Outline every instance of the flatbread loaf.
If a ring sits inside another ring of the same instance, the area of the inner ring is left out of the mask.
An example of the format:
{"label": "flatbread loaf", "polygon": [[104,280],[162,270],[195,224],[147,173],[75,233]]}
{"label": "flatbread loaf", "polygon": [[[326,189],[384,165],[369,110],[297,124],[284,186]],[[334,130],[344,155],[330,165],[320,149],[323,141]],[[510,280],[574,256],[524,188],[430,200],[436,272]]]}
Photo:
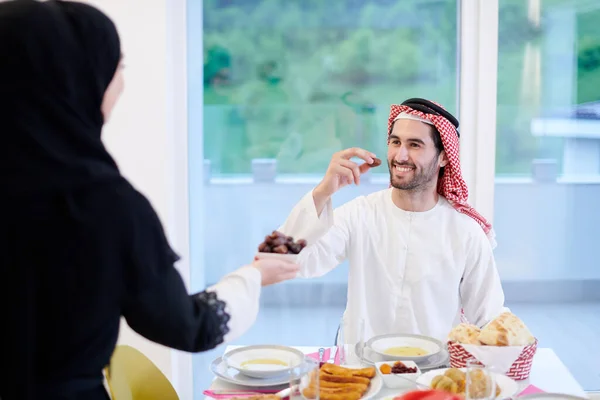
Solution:
{"label": "flatbread loaf", "polygon": [[498,346],[523,346],[531,344],[536,340],[521,319],[509,312],[504,312],[481,330],[479,337],[479,341],[485,345]]}
{"label": "flatbread loaf", "polygon": [[453,328],[449,335],[448,339],[462,344],[482,345],[479,339],[480,331],[479,327],[470,324],[462,323]]}

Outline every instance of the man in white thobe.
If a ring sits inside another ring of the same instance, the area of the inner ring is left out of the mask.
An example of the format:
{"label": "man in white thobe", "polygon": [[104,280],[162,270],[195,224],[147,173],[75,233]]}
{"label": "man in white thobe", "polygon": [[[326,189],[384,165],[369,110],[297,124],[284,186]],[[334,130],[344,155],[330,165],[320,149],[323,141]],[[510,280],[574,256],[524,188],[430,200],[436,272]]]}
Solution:
{"label": "man in white thobe", "polygon": [[[360,176],[373,166],[375,154],[356,148],[344,150],[334,155],[322,181],[298,203],[279,230],[287,235],[308,240],[308,245],[299,255],[300,277],[308,278],[322,276],[347,259],[349,263],[347,302],[344,319],[350,327],[345,333],[346,340],[357,339],[359,320],[364,322],[364,339],[383,334],[405,333],[426,335],[444,341],[452,328],[461,321],[461,313],[472,324],[482,326],[504,311],[504,296],[492,251],[495,244],[492,226],[467,203],[468,191],[460,172],[458,121],[439,105],[422,99],[409,99],[401,105],[392,105],[388,125],[388,145],[387,162],[390,173],[390,188],[356,198],[333,210],[331,196],[342,187],[360,182]],[[350,160],[356,156],[366,162],[360,165]]]}

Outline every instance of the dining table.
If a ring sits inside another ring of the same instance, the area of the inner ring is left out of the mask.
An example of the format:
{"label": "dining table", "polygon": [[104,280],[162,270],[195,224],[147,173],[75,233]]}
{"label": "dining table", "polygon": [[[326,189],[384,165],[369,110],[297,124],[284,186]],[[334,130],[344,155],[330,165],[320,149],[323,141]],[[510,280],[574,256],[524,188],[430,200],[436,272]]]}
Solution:
{"label": "dining table", "polygon": [[[538,390],[549,393],[557,393],[575,396],[582,398],[588,398],[584,390],[557,355],[551,348],[538,348],[533,361],[530,375],[527,380],[517,381],[520,393],[524,390],[532,387]],[[252,391],[252,388],[243,387],[224,381],[216,376],[208,390],[218,393],[223,393],[232,392],[236,390],[243,390]],[[399,395],[410,390],[415,390],[409,387],[405,389],[391,389],[384,386],[374,398],[377,399],[384,399]],[[289,346],[307,354],[312,354],[318,352],[319,346],[315,347],[309,346]],[[236,345],[230,345],[225,348],[224,353],[225,353],[244,346]],[[205,400],[211,400],[213,397],[206,396]]]}

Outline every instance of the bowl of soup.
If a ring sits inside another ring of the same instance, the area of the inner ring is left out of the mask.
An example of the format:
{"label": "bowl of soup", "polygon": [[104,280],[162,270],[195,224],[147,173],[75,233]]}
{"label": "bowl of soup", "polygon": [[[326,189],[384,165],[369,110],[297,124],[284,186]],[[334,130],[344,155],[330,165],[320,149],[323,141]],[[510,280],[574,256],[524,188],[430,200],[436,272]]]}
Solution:
{"label": "bowl of soup", "polygon": [[376,353],[384,360],[402,360],[418,362],[425,360],[440,353],[443,349],[443,345],[440,341],[426,336],[405,334],[391,334],[372,337],[366,344],[372,351]]}
{"label": "bowl of soup", "polygon": [[225,354],[223,358],[228,367],[235,369],[246,376],[259,379],[270,378],[281,375],[288,374],[292,369],[297,367],[304,362],[304,354],[300,351],[290,347],[273,345],[256,345],[254,346],[245,346],[231,351]]}

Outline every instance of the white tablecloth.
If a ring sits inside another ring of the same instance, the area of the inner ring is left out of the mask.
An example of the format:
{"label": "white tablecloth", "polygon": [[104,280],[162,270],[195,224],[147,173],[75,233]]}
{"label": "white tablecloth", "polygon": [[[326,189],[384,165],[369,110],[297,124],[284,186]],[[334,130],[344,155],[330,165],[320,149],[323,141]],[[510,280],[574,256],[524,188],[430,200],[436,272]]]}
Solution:
{"label": "white tablecloth", "polygon": [[[583,389],[551,348],[538,348],[532,367],[530,378],[526,381],[518,382],[521,389],[531,384],[547,392],[568,394],[581,397],[587,397]],[[240,388],[216,377],[210,388],[212,390],[235,389]],[[378,399],[401,394],[403,390],[393,389],[389,389],[384,387],[377,396]],[[314,347],[292,346],[306,354],[317,352],[320,347]],[[242,346],[226,346],[225,353],[232,350]],[[205,399],[212,399],[208,397]]]}

